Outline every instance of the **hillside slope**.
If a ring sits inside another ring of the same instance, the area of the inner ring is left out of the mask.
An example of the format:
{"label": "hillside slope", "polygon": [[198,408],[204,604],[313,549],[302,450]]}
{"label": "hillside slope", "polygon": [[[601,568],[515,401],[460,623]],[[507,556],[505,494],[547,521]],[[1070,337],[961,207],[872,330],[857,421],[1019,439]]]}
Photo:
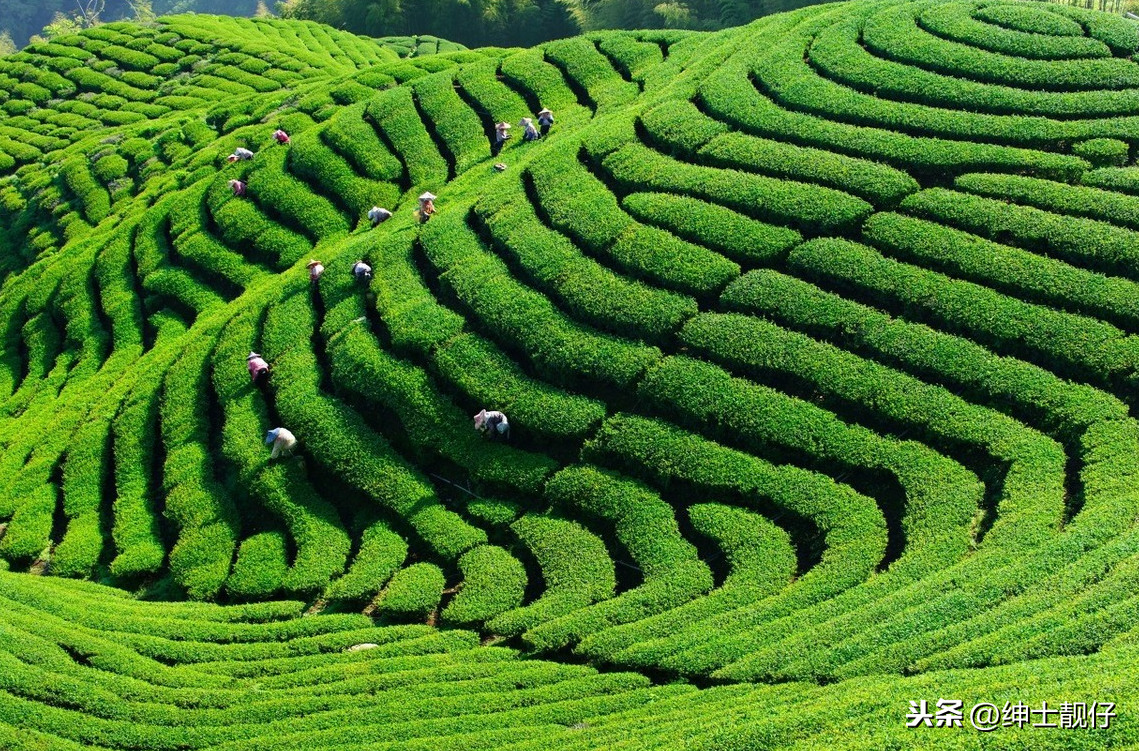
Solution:
{"label": "hillside slope", "polygon": [[[857,1],[785,13],[727,33],[603,32],[520,50],[458,50],[437,39],[363,41],[313,25],[176,16],[148,29],[115,24],[0,60],[0,243],[0,555],[15,573],[0,575],[1,730],[13,744],[129,748],[447,747],[692,748],[1121,747],[1139,743],[1126,707],[1134,693],[1139,431],[1132,413],[1139,362],[1139,135],[1139,27],[1120,18],[1056,5]],[[907,730],[909,700],[1011,703],[1116,702],[1112,729]],[[557,114],[550,136],[489,155],[495,121],[515,122],[545,106]],[[509,414],[511,441],[489,442],[470,428],[481,407]],[[271,461],[263,436],[283,425],[300,441],[294,456]],[[95,579],[149,598],[247,604],[142,602],[64,577]],[[250,384],[244,359],[254,349],[271,364],[267,385]],[[438,214],[422,225],[412,211],[421,191],[435,192]],[[348,271],[361,258],[377,273],[363,286]],[[365,215],[376,204],[395,216],[373,230]],[[309,258],[328,268],[318,284],[308,283]],[[249,162],[224,161],[237,146],[256,152]]]}

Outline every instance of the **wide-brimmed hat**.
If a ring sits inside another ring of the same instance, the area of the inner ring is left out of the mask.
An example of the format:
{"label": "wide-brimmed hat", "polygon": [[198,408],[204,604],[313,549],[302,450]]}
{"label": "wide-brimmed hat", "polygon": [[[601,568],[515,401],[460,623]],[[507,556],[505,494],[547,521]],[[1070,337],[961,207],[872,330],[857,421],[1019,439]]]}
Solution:
{"label": "wide-brimmed hat", "polygon": [[510,129],[512,126],[507,122],[503,121],[496,124],[496,129]]}
{"label": "wide-brimmed hat", "polygon": [[247,356],[247,360],[251,360],[252,359],[261,357],[261,355],[253,351],[250,351],[249,355]]}
{"label": "wide-brimmed hat", "polygon": [[537,113],[539,116],[545,114],[553,114],[552,111],[546,108],[543,108]]}
{"label": "wide-brimmed hat", "polygon": [[501,172],[507,170],[507,164],[499,162],[494,164],[493,167],[496,170]]}
{"label": "wide-brimmed hat", "polygon": [[532,123],[532,119],[528,117],[523,117],[520,122],[520,126],[524,126],[531,125]]}
{"label": "wide-brimmed hat", "polygon": [[431,200],[435,200],[436,196],[429,192],[425,192],[419,196],[419,201]]}
{"label": "wide-brimmed hat", "polygon": [[268,431],[266,436],[265,443],[270,444],[274,442],[279,432],[280,428],[276,428]]}
{"label": "wide-brimmed hat", "polygon": [[226,157],[227,161],[233,163],[231,162],[235,162],[239,160],[239,158],[237,154],[230,154],[230,155]]}
{"label": "wide-brimmed hat", "polygon": [[311,268],[317,265],[321,264],[322,263],[318,260],[313,259],[308,262],[308,264],[306,264],[306,268]]}

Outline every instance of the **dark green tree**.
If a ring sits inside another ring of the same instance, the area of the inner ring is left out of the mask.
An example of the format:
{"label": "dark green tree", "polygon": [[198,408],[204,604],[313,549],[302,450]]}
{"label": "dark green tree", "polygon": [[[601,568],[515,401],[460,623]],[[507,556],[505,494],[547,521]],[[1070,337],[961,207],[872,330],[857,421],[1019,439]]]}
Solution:
{"label": "dark green tree", "polygon": [[568,8],[557,0],[287,0],[277,5],[281,16],[313,20],[356,33],[376,36],[434,35],[473,47],[489,45],[510,46],[530,46],[550,39],[573,35],[580,31]]}

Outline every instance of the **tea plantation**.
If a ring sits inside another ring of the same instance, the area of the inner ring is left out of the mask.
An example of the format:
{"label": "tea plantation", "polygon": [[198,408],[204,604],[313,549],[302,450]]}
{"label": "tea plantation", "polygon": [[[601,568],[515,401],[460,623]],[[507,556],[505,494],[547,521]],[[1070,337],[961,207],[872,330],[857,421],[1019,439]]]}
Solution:
{"label": "tea plantation", "polygon": [[[528,49],[465,49],[434,37],[363,39],[310,23],[176,15],[148,26],[108,24],[0,59],[0,570],[0,748],[7,749],[809,749],[1139,749],[1139,166],[1139,24],[1095,11],[1022,2],[854,1],[775,15],[730,32],[597,32]],[[1042,704],[1114,702],[1111,727],[1036,727]],[[551,133],[532,144],[516,133],[492,159],[493,124],[533,115],[544,106],[556,113]],[[906,728],[911,701],[962,700],[964,726]],[[975,702],[1036,706],[1030,720],[979,733],[967,717]],[[509,415],[510,441],[490,441],[471,427],[483,407]],[[297,436],[296,452],[273,460],[263,436],[280,425]],[[270,363],[268,382],[251,384],[245,360],[253,349]],[[420,224],[416,196],[435,193],[436,215]],[[365,214],[376,204],[395,214],[374,229]],[[376,271],[367,285],[349,273],[360,258]],[[327,268],[310,284],[310,258]]]}

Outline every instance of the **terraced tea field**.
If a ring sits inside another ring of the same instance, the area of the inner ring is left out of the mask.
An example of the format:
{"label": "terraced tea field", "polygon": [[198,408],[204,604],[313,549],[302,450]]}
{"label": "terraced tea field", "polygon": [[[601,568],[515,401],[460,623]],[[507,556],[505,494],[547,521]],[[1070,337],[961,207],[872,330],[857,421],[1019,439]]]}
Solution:
{"label": "terraced tea field", "polygon": [[[1121,18],[1055,4],[859,1],[784,13],[729,32],[600,32],[527,49],[465,49],[431,37],[366,40],[308,23],[178,16],[147,26],[109,24],[0,59],[0,565],[0,748],[10,749],[958,749],[1139,748],[1139,527],[1139,166],[1139,26]],[[1110,727],[1035,727],[1043,701],[1057,713],[1065,702],[1114,703]],[[545,106],[557,117],[549,136],[530,144],[517,135],[492,159],[493,123],[531,116]],[[964,727],[905,727],[911,701],[962,700]],[[975,702],[1036,706],[1030,720],[979,733],[967,716]],[[509,415],[510,441],[490,441],[471,428],[482,407]],[[293,455],[271,460],[264,435],[285,426],[299,441]],[[271,366],[267,383],[251,384],[245,360],[255,349]],[[422,191],[435,193],[437,214],[422,225],[413,209]],[[359,258],[376,270],[366,285],[348,273]],[[365,214],[377,204],[395,215],[374,229]],[[237,146],[255,152],[251,161],[226,162]],[[310,258],[328,270],[312,285]]]}

